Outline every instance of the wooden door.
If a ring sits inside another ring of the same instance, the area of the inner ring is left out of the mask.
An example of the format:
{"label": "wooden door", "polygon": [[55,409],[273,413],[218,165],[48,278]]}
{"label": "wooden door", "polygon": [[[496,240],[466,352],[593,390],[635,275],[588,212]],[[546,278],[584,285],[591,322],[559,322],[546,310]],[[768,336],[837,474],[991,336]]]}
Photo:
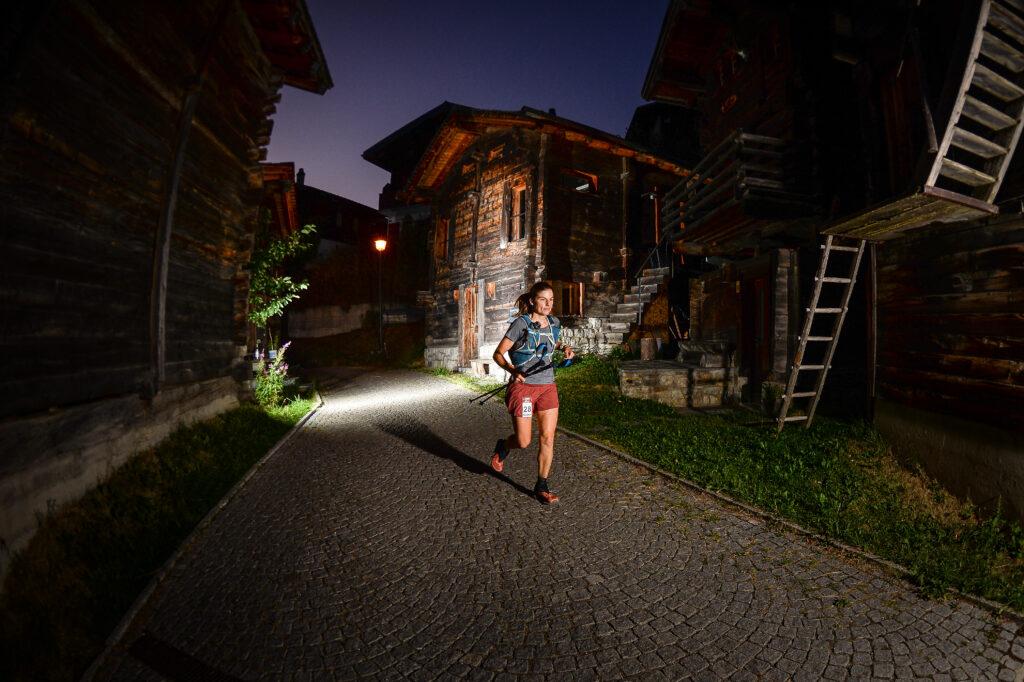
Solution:
{"label": "wooden door", "polygon": [[477,286],[466,286],[460,301],[461,307],[461,326],[462,334],[460,346],[460,365],[464,367],[469,366],[470,360],[475,359],[478,353],[476,308],[477,310]]}
{"label": "wooden door", "polygon": [[771,370],[772,311],[771,307],[770,290],[767,277],[750,278],[742,282],[742,305],[743,313],[742,336],[740,345],[742,369],[747,376],[752,389],[751,396],[759,395],[761,382],[769,378]]}

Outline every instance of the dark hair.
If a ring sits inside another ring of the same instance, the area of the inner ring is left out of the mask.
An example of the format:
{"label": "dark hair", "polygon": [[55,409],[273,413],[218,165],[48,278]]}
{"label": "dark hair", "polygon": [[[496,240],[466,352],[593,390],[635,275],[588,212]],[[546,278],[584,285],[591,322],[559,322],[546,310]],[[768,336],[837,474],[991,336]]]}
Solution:
{"label": "dark hair", "polygon": [[533,312],[533,301],[539,293],[545,290],[551,290],[553,293],[553,287],[547,281],[537,281],[528,291],[517,298],[515,304],[517,307],[520,315],[528,314]]}

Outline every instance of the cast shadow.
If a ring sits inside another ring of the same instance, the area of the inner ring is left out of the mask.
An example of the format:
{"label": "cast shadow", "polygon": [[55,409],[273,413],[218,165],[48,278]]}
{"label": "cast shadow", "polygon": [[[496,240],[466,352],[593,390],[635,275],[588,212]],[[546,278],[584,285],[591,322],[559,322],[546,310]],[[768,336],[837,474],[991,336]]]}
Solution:
{"label": "cast shadow", "polygon": [[503,481],[529,497],[533,497],[533,491],[519,484],[504,474],[493,471],[488,464],[480,461],[456,448],[430,430],[428,426],[412,417],[403,415],[402,420],[376,420],[374,425],[382,431],[398,438],[432,455],[452,462],[467,472],[478,475],[489,475]]}

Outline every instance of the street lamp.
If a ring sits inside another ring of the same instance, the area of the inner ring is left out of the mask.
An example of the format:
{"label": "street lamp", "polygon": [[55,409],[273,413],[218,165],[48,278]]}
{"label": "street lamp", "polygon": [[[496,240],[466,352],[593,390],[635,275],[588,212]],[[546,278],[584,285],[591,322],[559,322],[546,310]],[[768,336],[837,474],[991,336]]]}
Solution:
{"label": "street lamp", "polygon": [[374,240],[374,246],[378,254],[378,286],[379,332],[379,352],[383,354],[384,350],[383,319],[383,305],[382,282],[382,266],[383,254],[387,246],[387,239],[382,237]]}

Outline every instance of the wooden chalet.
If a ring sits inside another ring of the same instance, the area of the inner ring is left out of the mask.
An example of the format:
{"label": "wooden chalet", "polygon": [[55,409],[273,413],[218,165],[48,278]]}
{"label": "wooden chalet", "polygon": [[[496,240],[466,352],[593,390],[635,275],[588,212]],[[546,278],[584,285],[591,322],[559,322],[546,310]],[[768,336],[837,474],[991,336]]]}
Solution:
{"label": "wooden chalet", "polygon": [[641,196],[674,184],[688,172],[679,162],[662,158],[629,141],[545,112],[527,108],[517,111],[480,110],[446,102],[365,151],[364,158],[393,173],[382,199],[382,207],[420,204],[431,207],[432,231],[425,355],[428,366],[472,367],[479,373],[500,373],[489,358],[507,328],[515,299],[538,279],[552,282],[556,296],[555,314],[563,319],[563,334],[580,348],[604,351],[621,342],[637,320],[640,307],[658,288],[664,272],[653,272],[645,282],[634,281],[646,250],[655,242],[653,203]]}
{"label": "wooden chalet", "polygon": [[803,3],[681,0],[670,3],[642,91],[646,98],[698,112],[702,159],[665,197],[663,217],[674,252],[700,261],[704,271],[690,274],[691,335],[696,341],[719,342],[735,347],[754,402],[762,397],[760,387],[774,387],[779,428],[810,423],[817,408],[870,416],[900,450],[975,502],[1007,508],[1024,519],[1024,218],[1024,164],[1017,152],[1024,110],[1024,3],[1008,0]]}
{"label": "wooden chalet", "polygon": [[[21,3],[5,12],[0,73],[0,206],[4,266],[0,271],[2,306],[0,387],[6,397],[0,409],[0,545],[5,553],[22,545],[36,528],[36,515],[80,494],[128,456],[159,441],[181,423],[211,416],[238,403],[238,379],[245,375],[247,265],[267,170],[260,167],[283,84],[322,94],[332,83],[304,0],[243,0],[236,2],[141,3],[73,1],[58,3]],[[282,220],[290,221],[288,205],[281,205]]]}

